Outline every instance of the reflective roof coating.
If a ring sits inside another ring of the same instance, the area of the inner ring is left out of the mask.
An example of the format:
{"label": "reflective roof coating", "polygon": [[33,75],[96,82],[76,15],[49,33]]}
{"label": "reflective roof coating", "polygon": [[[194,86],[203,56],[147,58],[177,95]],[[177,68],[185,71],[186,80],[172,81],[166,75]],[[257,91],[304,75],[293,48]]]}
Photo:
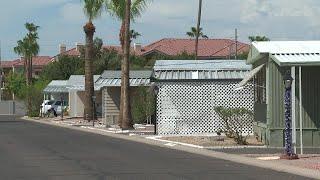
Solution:
{"label": "reflective roof coating", "polygon": [[264,42],[253,42],[252,45],[254,47],[261,53],[320,53],[320,41],[266,41]]}
{"label": "reflective roof coating", "polygon": [[[95,83],[98,89],[102,88],[103,87],[120,87],[121,85],[121,71],[104,71],[103,73],[98,79]],[[150,84],[150,79],[152,71],[130,71],[130,86],[149,86]]]}
{"label": "reflective roof coating", "polygon": [[210,80],[227,79],[243,79],[247,73],[251,70],[251,65],[246,65],[245,60],[160,60],[156,62],[154,68],[153,77],[159,80],[178,80],[205,79]]}
{"label": "reflective roof coating", "polygon": [[54,80],[52,81],[51,81],[43,91],[43,92],[48,93],[59,93],[68,92],[67,85],[67,80]]}
{"label": "reflective roof coating", "polygon": [[[71,75],[68,81],[67,82],[67,88],[72,90],[76,90],[83,91],[85,90],[85,75]],[[94,75],[94,82],[101,76],[99,75]],[[95,86],[94,89],[97,90],[98,90],[96,86],[96,84],[93,86]]]}

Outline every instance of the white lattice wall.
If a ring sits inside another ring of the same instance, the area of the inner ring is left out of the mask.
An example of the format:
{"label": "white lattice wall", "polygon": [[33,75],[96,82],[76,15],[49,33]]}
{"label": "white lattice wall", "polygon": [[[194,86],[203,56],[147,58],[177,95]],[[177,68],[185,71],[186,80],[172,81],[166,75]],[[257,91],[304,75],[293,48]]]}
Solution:
{"label": "white lattice wall", "polygon": [[[184,135],[210,133],[214,133],[223,127],[223,122],[219,116],[214,112],[214,107],[219,106],[229,107],[231,108],[242,107],[253,111],[253,103],[254,99],[253,90],[251,89],[233,90],[238,82],[239,81],[215,81],[213,82],[171,82],[159,83],[159,92],[157,100],[157,131],[159,135]],[[252,123],[246,122],[243,131],[247,133],[252,133]]]}

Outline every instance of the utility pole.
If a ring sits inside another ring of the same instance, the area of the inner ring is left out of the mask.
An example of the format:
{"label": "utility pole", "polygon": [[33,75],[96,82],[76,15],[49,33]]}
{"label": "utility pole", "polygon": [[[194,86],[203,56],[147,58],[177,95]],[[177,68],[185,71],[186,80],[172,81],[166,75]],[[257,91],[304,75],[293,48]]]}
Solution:
{"label": "utility pole", "polygon": [[196,35],[195,48],[195,60],[197,60],[198,54],[198,46],[199,40],[200,28],[201,20],[202,4],[202,0],[199,0],[199,5],[198,14],[197,29]]}
{"label": "utility pole", "polygon": [[238,53],[238,38],[237,27],[235,30],[235,59],[237,59]]}

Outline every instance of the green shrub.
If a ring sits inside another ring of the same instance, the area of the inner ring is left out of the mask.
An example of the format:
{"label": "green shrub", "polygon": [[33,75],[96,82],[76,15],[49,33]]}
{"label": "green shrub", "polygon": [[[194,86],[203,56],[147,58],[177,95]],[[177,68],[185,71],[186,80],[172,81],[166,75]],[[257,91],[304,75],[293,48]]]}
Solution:
{"label": "green shrub", "polygon": [[253,112],[244,108],[227,108],[220,106],[219,107],[215,107],[214,109],[219,116],[220,116],[224,123],[224,127],[223,130],[219,130],[223,132],[224,132],[227,137],[232,138],[238,143],[236,144],[244,145],[248,144],[246,140],[249,134],[248,133],[245,137],[244,134],[243,129],[245,124],[249,122],[250,123],[254,122],[253,121]]}

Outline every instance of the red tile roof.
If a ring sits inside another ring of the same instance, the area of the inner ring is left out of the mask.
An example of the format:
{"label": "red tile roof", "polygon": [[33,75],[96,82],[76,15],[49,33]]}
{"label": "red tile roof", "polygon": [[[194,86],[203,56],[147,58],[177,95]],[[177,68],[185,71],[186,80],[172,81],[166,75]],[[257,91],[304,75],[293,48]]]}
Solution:
{"label": "red tile roof", "polygon": [[[73,56],[80,56],[81,54],[79,50],[76,49],[78,48],[73,48],[66,51],[67,52],[62,53],[62,55]],[[121,53],[122,49],[121,50],[121,46],[103,46],[103,49],[108,50],[106,49],[110,50],[114,50],[118,52],[119,53]],[[133,49],[134,48],[131,48],[131,52]]]}
{"label": "red tile roof", "polygon": [[[142,48],[141,52],[135,52],[136,55],[143,56],[156,52],[167,55],[172,56],[178,55],[186,51],[189,54],[194,54],[195,43],[195,39],[185,39],[165,38],[143,47]],[[235,53],[235,41],[230,39],[199,39],[199,49],[198,56],[208,58],[223,58]],[[238,53],[247,52],[249,51],[249,45],[238,41]],[[64,55],[73,56],[80,56],[80,52],[76,48],[72,48],[63,53]],[[120,53],[122,48],[119,46],[103,46],[104,49],[113,49]],[[130,51],[132,52],[134,51],[133,46]]]}
{"label": "red tile roof", "polygon": [[19,63],[19,60],[15,60],[11,61],[1,61],[1,67],[4,68],[11,68],[14,64]]}
{"label": "red tile roof", "polygon": [[[195,39],[175,39],[165,38],[167,39],[162,39],[158,41],[144,47],[142,49],[141,55],[145,55],[149,54],[153,52],[157,52],[172,56],[180,54],[183,52],[187,52],[189,54],[193,54],[195,47]],[[199,46],[198,57],[225,57],[229,56],[230,52],[230,47],[233,54],[234,54],[235,44],[235,40],[225,39],[199,39]],[[249,45],[244,43],[238,42],[238,53],[245,52],[249,52]]]}
{"label": "red tile roof", "polygon": [[[49,56],[36,56],[32,58],[32,65],[35,66],[45,66],[51,62],[53,61],[51,57]],[[22,57],[21,59],[17,59],[12,61],[11,66],[18,67],[24,66],[24,60]]]}

